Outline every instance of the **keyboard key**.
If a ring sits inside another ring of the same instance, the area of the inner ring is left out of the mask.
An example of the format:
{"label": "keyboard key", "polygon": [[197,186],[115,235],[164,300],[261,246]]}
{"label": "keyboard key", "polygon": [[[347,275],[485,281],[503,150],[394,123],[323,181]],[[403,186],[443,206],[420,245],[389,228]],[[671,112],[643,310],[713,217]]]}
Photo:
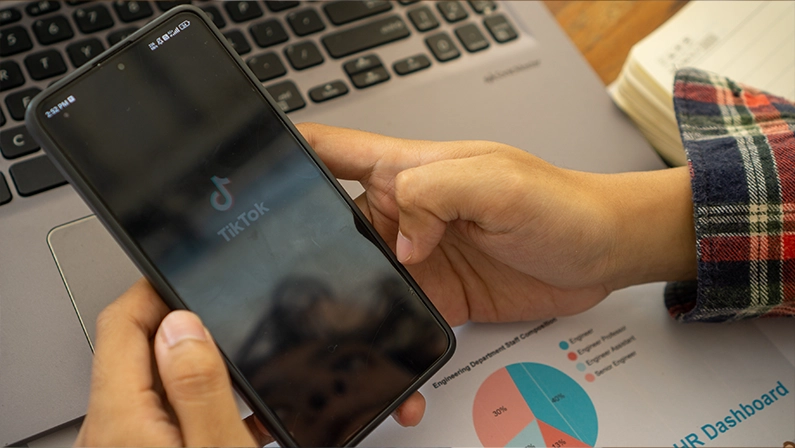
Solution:
{"label": "keyboard key", "polygon": [[251,48],[245,37],[241,32],[237,30],[233,30],[223,34],[239,55],[242,55],[250,52]]}
{"label": "keyboard key", "polygon": [[36,80],[40,80],[45,79],[65,73],[67,69],[65,62],[60,53],[56,50],[48,50],[27,56],[24,60],[25,65],[31,77]]}
{"label": "keyboard key", "polygon": [[430,67],[431,63],[429,58],[425,55],[420,54],[397,61],[393,65],[393,69],[397,74],[402,76],[416,72],[424,69]]}
{"label": "keyboard key", "polygon": [[250,58],[247,62],[248,65],[257,77],[261,83],[282,76],[286,74],[286,69],[277,54],[272,52],[267,53]]}
{"label": "keyboard key", "polygon": [[295,33],[299,36],[303,36],[324,30],[325,26],[322,20],[318,14],[314,9],[305,9],[289,14],[287,17],[288,22]]}
{"label": "keyboard key", "polygon": [[314,102],[319,103],[347,94],[349,90],[345,84],[342,81],[336,80],[314,88],[309,91],[309,96]]}
{"label": "keyboard key", "polygon": [[460,52],[459,51],[448,34],[444,32],[433,35],[426,39],[426,43],[438,61],[445,62],[456,58],[460,56]]}
{"label": "keyboard key", "polygon": [[418,2],[421,0],[399,0],[399,3],[403,5],[410,5]]}
{"label": "keyboard key", "polygon": [[76,67],[80,67],[94,57],[104,51],[104,47],[100,40],[94,38],[89,39],[73,43],[66,47],[67,53],[72,63]]}
{"label": "keyboard key", "polygon": [[46,191],[59,186],[66,184],[66,180],[47,156],[43,155],[38,157],[20,162],[11,166],[9,172],[18,192],[22,196],[29,196]]}
{"label": "keyboard key", "polygon": [[2,110],[0,110],[0,126],[3,126],[5,124],[6,120],[4,114],[3,115]]}
{"label": "keyboard key", "polygon": [[489,43],[480,31],[475,24],[468,24],[455,29],[456,35],[464,46],[469,52],[476,52],[485,49],[489,47]]}
{"label": "keyboard key", "polygon": [[15,128],[5,130],[0,133],[0,152],[6,159],[12,159],[26,155],[38,151],[40,148],[36,141],[31,136],[27,130],[26,126],[22,125]]}
{"label": "keyboard key", "polygon": [[321,64],[324,60],[324,59],[318,48],[313,42],[308,41],[291,45],[285,48],[284,52],[288,60],[295,70],[301,70]]}
{"label": "keyboard key", "polygon": [[273,12],[277,12],[299,6],[300,2],[296,1],[264,1],[269,10]]}
{"label": "keyboard key", "polygon": [[502,43],[516,39],[518,36],[515,30],[503,15],[496,15],[484,19],[484,24],[490,33],[497,42]]}
{"label": "keyboard key", "polygon": [[33,30],[39,42],[44,45],[55,43],[71,38],[74,34],[66,18],[66,17],[60,15],[38,20],[33,24]]}
{"label": "keyboard key", "polygon": [[16,26],[0,30],[0,56],[8,56],[26,51],[32,48],[32,43],[28,33],[22,26]]}
{"label": "keyboard key", "polygon": [[383,65],[380,59],[375,55],[365,55],[357,58],[344,64],[343,68],[348,75],[352,75],[366,71]]}
{"label": "keyboard key", "polygon": [[259,5],[253,1],[225,1],[223,3],[231,19],[236,22],[244,22],[262,16],[263,12]]}
{"label": "keyboard key", "polygon": [[392,16],[353,28],[328,35],[321,40],[332,57],[339,58],[408,37],[410,33],[404,21],[399,16]]}
{"label": "keyboard key", "polygon": [[412,10],[408,14],[409,18],[418,31],[427,31],[435,28],[439,26],[439,23],[432,11],[426,5]]}
{"label": "keyboard key", "polygon": [[0,27],[20,20],[22,16],[19,10],[15,8],[8,8],[0,10]]}
{"label": "keyboard key", "polygon": [[291,81],[285,81],[283,82],[266,88],[266,89],[276,102],[279,107],[286,113],[288,113],[303,108],[306,104],[295,84]]}
{"label": "keyboard key", "polygon": [[351,81],[357,88],[361,89],[375,85],[386,81],[390,79],[390,76],[383,66],[351,76]]}
{"label": "keyboard key", "polygon": [[447,21],[451,23],[459,21],[464,19],[468,17],[468,15],[459,1],[441,1],[437,3],[437,8],[442,15]]}
{"label": "keyboard key", "polygon": [[103,4],[96,4],[77,9],[73,14],[73,17],[80,31],[86,34],[110,28],[114,23],[109,11]]}
{"label": "keyboard key", "polygon": [[474,11],[479,14],[483,14],[489,11],[494,11],[498,8],[495,2],[490,0],[481,1],[469,0],[468,2]]}
{"label": "keyboard key", "polygon": [[220,12],[216,7],[212,6],[207,6],[201,8],[214,24],[218,28],[220,29],[226,26],[226,23]]}
{"label": "keyboard key", "polygon": [[113,32],[109,34],[107,38],[110,46],[112,46],[121,41],[127,37],[135,32],[138,29],[134,27],[127,27],[129,28],[124,28]]}
{"label": "keyboard key", "polygon": [[153,13],[151,5],[145,1],[136,1],[118,0],[113,2],[114,8],[121,21],[128,23],[150,17]]}
{"label": "keyboard key", "polygon": [[327,3],[323,8],[326,14],[334,25],[342,25],[348,23],[388,11],[392,9],[391,3],[387,1],[369,0],[371,1],[358,1],[344,0]]}
{"label": "keyboard key", "polygon": [[27,13],[32,16],[37,16],[45,14],[59,10],[61,6],[57,1],[34,1],[29,4],[26,8]]}
{"label": "keyboard key", "polygon": [[269,20],[251,26],[250,31],[254,40],[258,46],[265,48],[288,40],[288,36],[285,30],[279,21],[275,20]]}
{"label": "keyboard key", "polygon": [[24,119],[25,111],[27,106],[36,94],[41,93],[41,89],[33,87],[8,95],[5,100],[8,109],[11,116],[14,120],[21,121]]}
{"label": "keyboard key", "polygon": [[5,178],[1,172],[0,174],[0,205],[6,204],[6,203],[10,202],[12,198],[11,193],[7,184]]}
{"label": "keyboard key", "polygon": [[350,77],[353,84],[358,88],[365,88],[388,80],[390,77],[383,66],[380,59],[374,55],[366,55],[346,63],[342,66],[346,72]]}
{"label": "keyboard key", "polygon": [[4,61],[0,63],[0,92],[14,88],[24,84],[25,83],[25,79],[19,66],[15,61]]}
{"label": "keyboard key", "polygon": [[190,4],[190,0],[173,0],[171,1],[157,1],[155,2],[161,11],[165,12],[177,6],[185,4]]}

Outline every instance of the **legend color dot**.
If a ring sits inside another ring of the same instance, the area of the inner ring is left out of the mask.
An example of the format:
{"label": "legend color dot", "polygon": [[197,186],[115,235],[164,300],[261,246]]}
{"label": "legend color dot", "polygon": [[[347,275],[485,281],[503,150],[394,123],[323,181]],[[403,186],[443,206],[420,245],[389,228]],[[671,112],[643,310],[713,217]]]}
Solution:
{"label": "legend color dot", "polygon": [[586,381],[591,382],[593,382],[595,379],[594,375],[589,373],[590,374],[586,374],[585,377]]}
{"label": "legend color dot", "polygon": [[569,346],[568,342],[562,341],[559,343],[559,347],[563,350],[567,350]]}
{"label": "legend color dot", "polygon": [[568,359],[572,361],[575,361],[577,359],[577,355],[573,352],[569,352],[568,355]]}

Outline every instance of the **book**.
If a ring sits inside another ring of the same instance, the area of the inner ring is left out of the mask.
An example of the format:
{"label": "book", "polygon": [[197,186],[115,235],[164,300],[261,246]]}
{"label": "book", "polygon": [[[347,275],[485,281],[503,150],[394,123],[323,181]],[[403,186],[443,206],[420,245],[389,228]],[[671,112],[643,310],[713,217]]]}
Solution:
{"label": "book", "polygon": [[728,77],[735,81],[790,99],[795,99],[795,1],[692,1],[664,24],[633,47],[617,79],[608,89],[615,102],[636,124],[652,145],[669,165],[680,166],[687,163],[674,113],[672,95],[675,72],[680,68],[693,67]]}

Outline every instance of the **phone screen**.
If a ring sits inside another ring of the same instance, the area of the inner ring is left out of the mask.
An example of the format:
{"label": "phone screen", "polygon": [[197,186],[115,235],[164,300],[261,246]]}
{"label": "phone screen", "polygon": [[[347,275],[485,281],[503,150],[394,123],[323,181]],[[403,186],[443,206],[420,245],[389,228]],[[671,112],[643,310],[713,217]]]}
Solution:
{"label": "phone screen", "polygon": [[345,444],[450,351],[452,342],[445,324],[436,317],[372,237],[345,200],[205,23],[191,12],[181,12],[50,96],[39,108],[41,126],[129,237],[185,304],[201,317],[222,350],[299,444],[321,446]]}

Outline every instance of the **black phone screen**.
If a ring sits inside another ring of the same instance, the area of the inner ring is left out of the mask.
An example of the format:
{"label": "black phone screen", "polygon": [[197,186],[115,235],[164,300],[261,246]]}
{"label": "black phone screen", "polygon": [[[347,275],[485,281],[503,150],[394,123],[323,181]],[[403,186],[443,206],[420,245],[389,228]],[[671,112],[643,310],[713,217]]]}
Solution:
{"label": "black phone screen", "polygon": [[40,106],[42,126],[85,182],[187,307],[200,315],[222,350],[300,445],[323,446],[345,444],[450,350],[451,342],[445,327],[375,242],[338,191],[205,23],[192,13],[183,11],[55,93]]}

